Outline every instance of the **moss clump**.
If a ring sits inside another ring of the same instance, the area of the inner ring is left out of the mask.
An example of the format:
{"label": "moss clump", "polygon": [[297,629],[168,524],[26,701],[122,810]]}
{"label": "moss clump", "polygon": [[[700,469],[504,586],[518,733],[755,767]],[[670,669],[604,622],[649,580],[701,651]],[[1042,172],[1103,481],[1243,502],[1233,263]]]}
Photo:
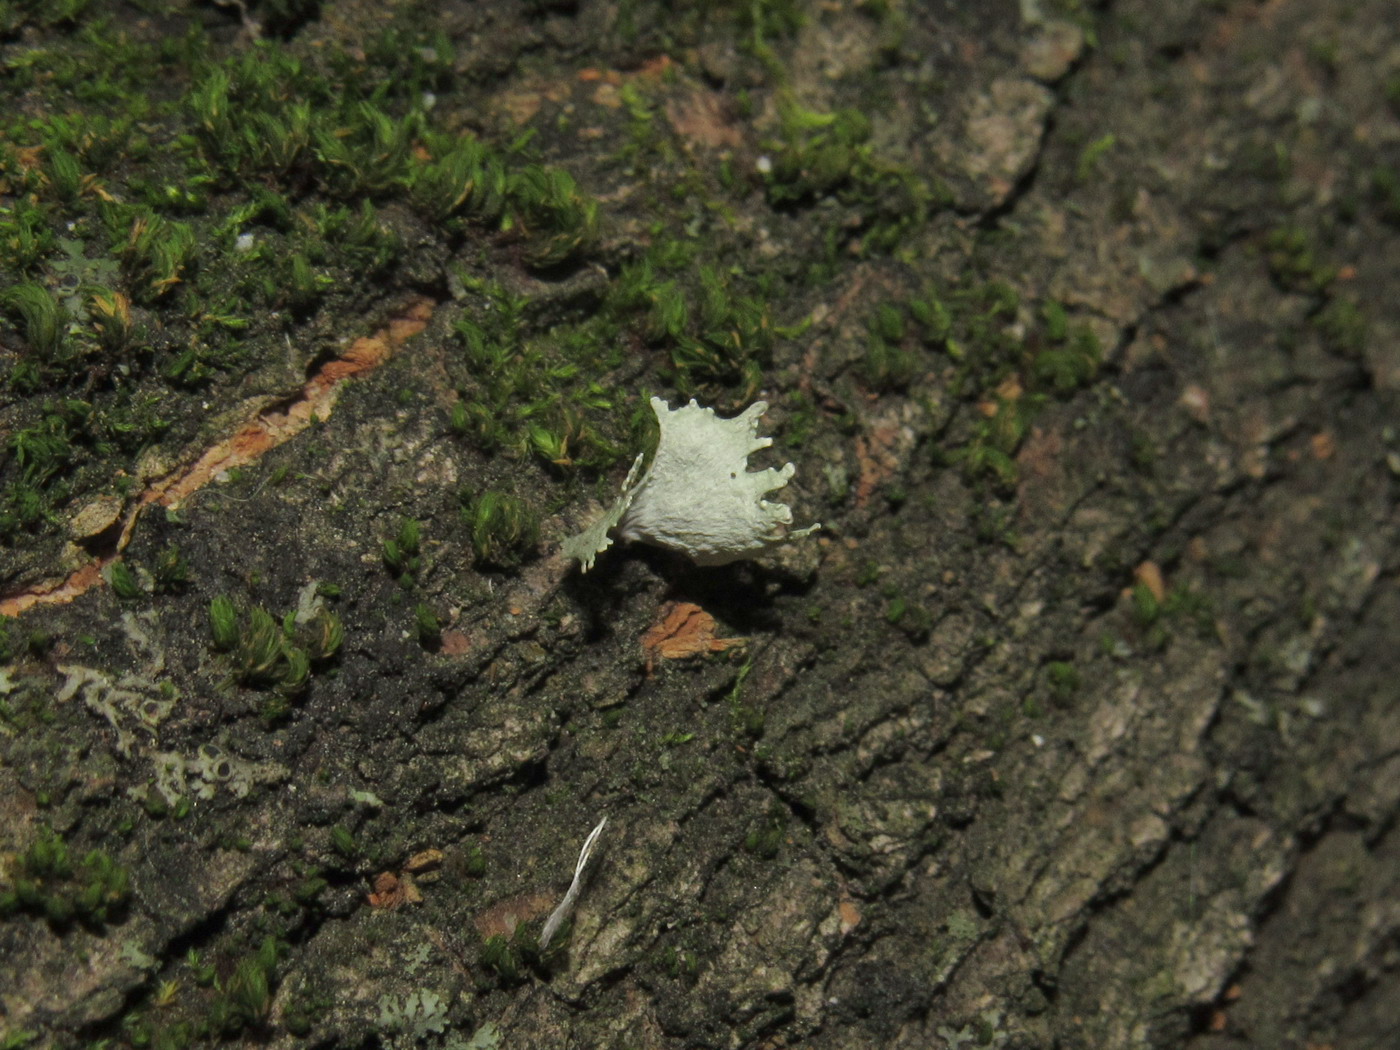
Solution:
{"label": "moss clump", "polygon": [[1283,289],[1300,292],[1321,292],[1329,286],[1337,275],[1336,267],[1322,261],[1313,239],[1308,232],[1297,226],[1283,226],[1270,231],[1265,242],[1265,257],[1271,276]]}
{"label": "moss clump", "polygon": [[[64,30],[43,39],[0,92],[13,116],[0,119],[0,289],[0,340],[19,349],[0,365],[0,385],[18,394],[0,412],[11,453],[0,466],[0,541],[28,533],[56,541],[64,503],[123,473],[136,477],[134,458],[164,439],[193,440],[203,405],[258,371],[284,380],[286,347],[342,309],[363,310],[393,288],[375,280],[406,250],[399,229],[408,228],[422,257],[437,261],[475,239],[483,254],[554,274],[592,249],[598,225],[598,206],[568,173],[527,156],[522,142],[504,146],[439,127],[426,93],[450,87],[456,75],[448,38],[410,27],[408,14],[372,35],[362,50],[276,39],[276,25],[298,25],[306,14],[278,15],[298,3],[261,4],[257,16],[270,36],[228,57],[216,55],[196,12],[152,44],[80,18],[20,20]],[[597,386],[558,419],[530,412],[517,419],[523,445],[554,461],[600,454],[582,419],[601,397]],[[394,229],[380,215],[384,205],[393,204]]]}
{"label": "moss clump", "polygon": [[210,1033],[230,1037],[250,1028],[260,1027],[267,1021],[272,1003],[273,978],[282,948],[274,938],[266,937],[257,951],[239,960],[228,978],[216,986],[216,994],[210,1005],[206,1020]]}
{"label": "moss clump", "polygon": [[465,499],[462,511],[463,519],[470,528],[472,542],[478,562],[485,566],[497,568],[511,568],[523,561],[535,548],[539,535],[539,516],[525,500],[498,490],[489,490]]}
{"label": "moss clump", "polygon": [[134,570],[125,560],[118,560],[109,566],[106,573],[107,579],[114,595],[119,599],[125,601],[131,601],[143,597],[145,592]]}
{"label": "moss clump", "polygon": [[776,208],[804,207],[829,196],[852,209],[856,217],[844,235],[859,254],[883,254],[895,249],[905,234],[925,223],[931,205],[943,197],[943,191],[914,175],[909,169],[881,158],[870,144],[871,126],[864,114],[854,108],[822,113],[802,107],[790,95],[780,97],[781,135],[765,144],[770,152],[763,178],[768,201]]}
{"label": "moss clump", "polygon": [[786,817],[780,810],[774,807],[746,833],[743,844],[746,851],[761,859],[770,860],[776,858],[786,838]]}
{"label": "moss clump", "polygon": [[998,281],[960,287],[928,287],[912,298],[876,304],[867,322],[867,350],[859,365],[861,377],[873,389],[907,389],[921,380],[941,387],[935,412],[944,416],[938,425],[950,428],[955,446],[945,455],[962,466],[969,480],[1008,490],[1018,481],[1014,457],[1037,414],[1050,396],[1068,396],[1094,381],[1102,354],[1098,339],[1087,325],[1073,322],[1059,302],[1044,302],[1037,322],[1024,333],[1015,324],[1023,312],[1014,290]]}
{"label": "moss clump", "polygon": [[119,917],[129,898],[130,878],[128,871],[103,849],[90,850],[79,859],[74,857],[68,844],[53,829],[44,829],[16,862],[17,877],[10,886],[0,886],[0,916],[25,911],[41,915],[60,931],[76,920],[97,928]]}
{"label": "moss clump", "polygon": [[405,577],[411,582],[422,566],[421,551],[421,526],[415,519],[405,519],[394,537],[384,541],[382,545],[382,555],[385,566],[394,577]]}
{"label": "moss clump", "polygon": [[[498,934],[485,938],[481,944],[479,958],[482,969],[498,983],[509,986],[519,982],[525,978],[527,970],[540,964],[542,955],[534,937],[521,922],[510,935]],[[567,937],[559,937],[561,943],[567,943]]]}
{"label": "moss clump", "polygon": [[1060,706],[1067,706],[1078,691],[1082,682],[1082,677],[1079,671],[1072,663],[1065,661],[1052,661],[1046,666],[1045,680],[1054,701]]}
{"label": "moss clump", "polygon": [[1088,385],[1096,377],[1102,354],[1101,346],[1093,331],[1085,325],[1071,325],[1063,305],[1051,299],[1042,306],[1043,323],[1038,346],[1033,350],[1028,369],[1028,379],[1033,389],[1064,395]]}
{"label": "moss clump", "polygon": [[480,304],[453,326],[462,351],[455,365],[461,373],[460,398],[451,411],[450,424],[454,431],[473,440],[485,452],[505,454],[518,459],[532,458],[554,469],[605,468],[621,456],[615,436],[619,430],[618,405],[600,378],[623,363],[613,324],[604,316],[590,322],[557,327],[545,334],[527,318],[532,303],[496,282],[464,275],[464,284]]}
{"label": "moss clump", "polygon": [[291,710],[286,700],[304,691],[314,668],[334,660],[343,642],[343,627],[338,617],[323,609],[299,624],[291,612],[279,621],[263,608],[254,606],[241,616],[228,596],[218,596],[210,604],[210,625],[214,648],[227,654],[234,678],[241,685],[260,690],[274,690],[280,699],[270,699],[263,706],[263,715],[271,721],[283,717]]}
{"label": "moss clump", "polygon": [[663,245],[623,268],[609,304],[620,318],[638,318],[645,341],[665,352],[669,365],[664,376],[684,394],[719,384],[739,387],[745,400],[757,389],[776,339],[793,337],[800,329],[775,326],[768,305],[771,289],[763,277],[745,288],[745,282],[709,263],[695,260],[692,252]]}
{"label": "moss clump", "polygon": [[1357,358],[1366,351],[1368,339],[1368,321],[1357,302],[1349,297],[1333,296],[1312,318],[1312,322],[1328,349],[1343,356]]}
{"label": "moss clump", "polygon": [[415,632],[420,644],[426,649],[435,650],[441,645],[441,622],[432,608],[424,603],[418,603],[414,609],[414,624]]}
{"label": "moss clump", "polygon": [[190,581],[191,573],[189,564],[176,545],[171,544],[165,547],[159,554],[152,569],[152,574],[155,590],[160,593],[171,593],[183,590]]}
{"label": "moss clump", "polygon": [[335,825],[330,829],[329,840],[332,849],[341,857],[347,860],[353,860],[360,855],[360,847],[353,834],[346,828],[341,825]]}

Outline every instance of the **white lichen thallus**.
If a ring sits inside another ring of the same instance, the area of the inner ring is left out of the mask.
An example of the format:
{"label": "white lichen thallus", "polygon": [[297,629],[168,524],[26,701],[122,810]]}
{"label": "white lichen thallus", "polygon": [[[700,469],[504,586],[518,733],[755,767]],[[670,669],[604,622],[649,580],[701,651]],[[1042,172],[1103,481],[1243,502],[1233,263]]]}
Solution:
{"label": "white lichen thallus", "polygon": [[680,551],[701,565],[718,565],[757,555],[769,547],[809,535],[820,528],[819,523],[792,531],[792,510],[785,504],[767,501],[763,496],[785,486],[797,469],[789,462],[780,469],[747,470],[748,455],[772,445],[772,438],[757,436],[759,419],[769,406],[760,400],[732,419],[723,419],[693,400],[681,409],[671,409],[666,401],[653,397],[650,403],[661,428],[657,449],[649,468],[637,481],[645,455],[638,455],[613,506],[588,528],[563,543],[564,554],[579,561],[583,572],[591,568],[596,557],[618,538],[643,542]]}

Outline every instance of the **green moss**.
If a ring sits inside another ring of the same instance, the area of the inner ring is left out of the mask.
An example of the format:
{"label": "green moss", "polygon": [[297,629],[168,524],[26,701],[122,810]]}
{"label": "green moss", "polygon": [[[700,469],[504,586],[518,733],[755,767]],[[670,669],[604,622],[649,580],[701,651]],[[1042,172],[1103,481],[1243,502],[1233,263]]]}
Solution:
{"label": "green moss", "polygon": [[353,835],[349,830],[340,825],[336,825],[331,828],[329,835],[329,841],[332,849],[343,858],[353,861],[359,854],[360,848]]}
{"label": "green moss", "polygon": [[249,611],[240,631],[239,644],[233,656],[237,677],[241,684],[257,687],[273,686],[287,678],[294,686],[303,682],[303,662],[299,659],[294,666],[286,660],[285,637],[282,625],[263,608],[255,606]]}
{"label": "green moss", "polygon": [[[418,92],[406,91],[406,81],[436,78],[423,76],[427,49],[401,41],[401,55],[377,54],[386,64],[401,65],[404,52],[424,58],[417,71],[396,69],[394,78],[371,75],[345,91],[346,83],[329,80],[318,66],[270,43],[210,70],[190,92],[188,103],[203,158],[227,180],[247,185],[269,177],[288,190],[311,179],[329,196],[350,200],[403,196],[413,203],[431,220],[460,235],[463,222],[494,226],[517,233],[526,243],[524,259],[531,267],[553,268],[588,247],[596,229],[597,207],[562,169],[519,162],[475,137],[441,134],[430,127]],[[432,63],[451,50],[441,36],[432,48]],[[332,55],[329,63],[349,73],[345,55]]]}
{"label": "green moss", "polygon": [[329,1013],[335,1004],[333,998],[328,996],[315,996],[304,994],[293,994],[288,1000],[280,1021],[293,1036],[304,1038],[311,1034],[316,1024]]}
{"label": "green moss", "polygon": [[1304,292],[1321,292],[1336,278],[1336,267],[1322,262],[1311,236],[1296,225],[1275,228],[1267,236],[1265,243],[1266,261],[1273,279],[1285,289]]}
{"label": "green moss", "polygon": [[698,977],[700,965],[698,956],[694,952],[680,950],[674,946],[668,946],[659,954],[658,963],[661,970],[671,978],[690,984]]}
{"label": "green moss", "polygon": [[108,289],[94,289],[88,298],[86,313],[91,318],[98,341],[106,352],[117,357],[130,349],[136,337],[129,301],[126,296]]}
{"label": "green moss", "polygon": [[802,107],[789,95],[782,98],[780,111],[782,138],[771,143],[775,152],[770,170],[765,173],[765,185],[769,201],[776,206],[804,203],[847,186],[857,175],[857,167],[869,161],[869,152],[865,145],[870,135],[869,120],[858,111],[819,112]]}
{"label": "green moss", "polygon": [[941,379],[944,396],[929,411],[951,423],[960,416],[963,421],[952,429],[961,441],[938,454],[946,461],[960,464],[970,481],[1010,492],[1019,480],[1014,458],[1033,421],[1051,395],[1068,396],[1095,380],[1102,352],[1097,338],[1087,325],[1073,322],[1061,304],[1049,300],[1041,306],[1039,324],[1022,337],[1012,326],[1020,307],[1016,294],[1002,283],[991,282],[961,287],[930,289],[907,302],[878,306],[870,322],[871,345],[880,348],[879,356],[866,355],[865,374],[871,385],[905,385],[918,373]]}
{"label": "green moss", "polygon": [[1200,639],[1211,639],[1216,637],[1214,603],[1208,595],[1187,586],[1177,586],[1169,590],[1162,603],[1163,615],[1170,620],[1188,626]]}
{"label": "green moss", "polygon": [[422,567],[421,550],[421,526],[416,520],[404,518],[395,537],[385,540],[382,545],[382,555],[385,566],[394,576],[414,577]]}
{"label": "green moss", "polygon": [[343,628],[338,617],[323,609],[304,623],[297,625],[294,613],[289,613],[279,621],[262,607],[254,606],[240,616],[230,598],[221,595],[210,604],[210,620],[214,649],[226,653],[234,679],[241,685],[258,690],[274,690],[276,694],[264,698],[260,705],[260,712],[266,721],[275,722],[290,713],[290,699],[305,690],[314,669],[333,661],[343,641]]}
{"label": "green moss", "polygon": [[158,593],[171,593],[183,590],[190,580],[191,576],[189,565],[177,546],[172,544],[165,547],[157,557],[152,573],[155,589]]}
{"label": "green moss", "polygon": [[[51,649],[54,643],[54,637],[46,629],[31,624],[21,627],[13,621],[7,618],[0,623],[0,660],[20,659],[25,656],[42,657]],[[52,717],[48,708],[43,708],[43,716],[46,720]]]}
{"label": "green moss", "polygon": [[1087,145],[1081,152],[1076,165],[1076,179],[1081,183],[1087,183],[1095,173],[1101,161],[1117,144],[1116,136],[1111,132],[1105,134]]}
{"label": "green moss", "polygon": [[763,175],[767,199],[776,208],[805,207],[829,197],[850,208],[857,218],[843,232],[831,231],[858,255],[881,254],[893,251],[908,233],[924,224],[931,206],[948,200],[947,191],[914,175],[908,168],[883,160],[869,143],[871,129],[868,119],[854,108],[824,113],[804,108],[789,95],[780,96],[781,136],[766,143],[769,164]]}
{"label": "green moss", "polygon": [[420,644],[424,647],[430,649],[437,649],[441,643],[441,622],[431,607],[423,603],[418,603],[414,609],[414,624],[415,632]]}
{"label": "green moss", "polygon": [[[975,504],[973,515],[974,534],[979,543],[1002,546],[1016,550],[1020,541],[1015,527],[1016,511],[1014,504],[993,498],[989,499],[984,498]],[[1013,484],[1005,483],[1003,487],[1005,494],[1009,494]],[[1014,478],[1014,463],[1010,463],[1009,467]]]}
{"label": "green moss", "polygon": [[301,629],[300,637],[306,647],[310,661],[314,664],[324,664],[332,660],[338,655],[344,639],[344,629],[340,618],[326,609],[321,609]]}
{"label": "green moss", "polygon": [[1332,296],[1326,303],[1310,320],[1319,333],[1328,349],[1344,356],[1355,358],[1360,357],[1366,350],[1368,338],[1368,322],[1357,302],[1350,297]]}
{"label": "green moss", "polygon": [[237,610],[229,597],[220,594],[211,602],[209,610],[210,624],[214,647],[221,652],[228,652],[238,644],[240,633]]}
{"label": "green moss", "polygon": [[[481,945],[479,959],[482,967],[500,983],[510,985],[522,980],[527,966],[532,962],[538,961],[538,948],[521,923],[510,937],[496,935],[486,938]],[[560,943],[567,943],[567,936],[560,936]]]}
{"label": "green moss", "polygon": [[511,225],[522,226],[525,236],[525,260],[533,269],[550,269],[587,250],[597,233],[597,203],[580,192],[571,175],[561,169],[530,165],[512,176],[506,186],[516,212]]}
{"label": "green moss", "polygon": [[501,491],[489,490],[479,494],[465,494],[462,515],[470,529],[472,542],[478,562],[488,567],[509,568],[516,566],[533,551],[538,541],[539,529],[538,515],[525,500]]}
{"label": "green moss", "polygon": [[132,207],[112,206],[106,210],[105,218],[119,245],[118,254],[123,264],[123,272],[130,284],[133,300],[149,305],[169,294],[184,278],[195,257],[196,232],[189,223],[169,220],[148,207],[136,206]]}
{"label": "green moss", "polygon": [[1080,687],[1082,678],[1079,671],[1073,664],[1065,661],[1051,661],[1046,667],[1045,678],[1052,697],[1059,706],[1067,706]]}
{"label": "green moss", "polygon": [[23,910],[39,914],[60,930],[77,920],[99,928],[119,915],[130,896],[130,874],[104,850],[90,850],[79,859],[74,857],[67,842],[51,829],[42,829],[31,844],[16,860],[17,877],[10,884],[0,886],[0,916]]}
{"label": "green moss", "polygon": [[887,603],[884,616],[887,623],[898,628],[911,641],[918,643],[926,641],[931,632],[934,621],[933,615],[925,606],[911,601],[896,588],[886,588]]}
{"label": "green moss", "polygon": [[411,199],[425,216],[440,223],[461,215],[480,222],[497,222],[506,204],[507,172],[503,158],[476,137],[468,135],[458,137],[428,138],[430,158],[414,171],[410,185]]}
{"label": "green moss", "polygon": [[693,249],[678,241],[659,240],[641,259],[624,267],[608,299],[607,310],[620,325],[638,323],[644,340],[667,355],[663,376],[685,395],[701,390],[714,391],[718,386],[739,387],[739,400],[748,400],[758,388],[776,340],[795,337],[803,328],[776,326],[770,314],[771,284],[767,277],[744,278],[705,261],[697,262]]}
{"label": "green moss", "polygon": [[614,436],[621,430],[619,407],[598,377],[620,364],[622,356],[610,333],[614,322],[600,314],[584,322],[535,333],[527,319],[529,301],[494,282],[463,276],[464,283],[480,302],[479,308],[453,325],[462,349],[460,369],[464,379],[460,401],[453,407],[449,421],[454,431],[475,441],[482,450],[518,458],[534,458],[554,469],[599,468],[613,464],[621,455]]}
{"label": "green moss", "polygon": [[144,597],[145,593],[130,565],[124,559],[111,563],[106,573],[107,579],[114,595],[119,599],[129,601]]}
{"label": "green moss", "polygon": [[17,431],[10,436],[9,448],[26,484],[45,485],[69,467],[77,453],[74,443],[74,428],[85,417],[87,406],[80,401],[55,403],[49,402],[44,405],[45,415],[37,424]]}
{"label": "green moss", "polygon": [[904,315],[895,304],[885,303],[878,306],[868,325],[869,330],[863,366],[865,380],[872,388],[882,390],[904,388],[914,377],[918,362],[911,340],[907,339]]}
{"label": "green moss", "polygon": [[[473,237],[506,262],[554,272],[593,249],[599,207],[565,171],[535,162],[518,142],[506,147],[433,127],[424,92],[449,87],[455,76],[451,45],[442,33],[429,37],[411,27],[406,14],[354,51],[265,39],[231,57],[216,58],[198,26],[203,19],[172,13],[158,44],[136,43],[121,32],[85,24],[53,47],[27,50],[7,85],[22,116],[0,121],[0,286],[12,289],[0,302],[0,334],[24,351],[6,359],[0,381],[26,398],[6,422],[15,453],[0,465],[0,537],[54,531],[63,502],[134,466],[130,459],[172,429],[185,438],[202,402],[262,367],[283,365],[290,331],[332,309],[359,302],[405,247],[375,206],[382,200],[415,207],[437,225],[420,251],[430,258]],[[618,454],[587,414],[607,407],[603,387],[589,378],[556,399],[561,384],[551,381],[506,421],[506,444],[554,463],[599,465]],[[584,342],[595,356],[610,343],[596,330],[545,353],[566,358]],[[81,418],[43,406],[65,404],[79,389],[87,406]]]}
{"label": "green moss", "polygon": [[1144,583],[1137,583],[1132,590],[1132,609],[1134,618],[1140,627],[1149,627],[1156,624],[1162,613],[1161,604],[1152,590]]}
{"label": "green moss", "polygon": [[[0,265],[19,277],[31,275],[40,261],[55,251],[57,244],[48,213],[30,197],[17,197],[10,205],[0,207]],[[0,154],[0,172],[6,167],[2,152]]]}
{"label": "green moss", "polygon": [[1013,458],[1028,429],[1028,405],[1021,401],[999,397],[990,402],[987,412],[974,426],[971,442],[953,454],[953,461],[961,463],[967,477],[973,481],[986,481],[1003,490],[1013,490],[1020,477]]}
{"label": "green moss", "polygon": [[266,937],[257,951],[238,960],[228,978],[221,983],[216,982],[216,994],[209,1007],[205,1022],[213,1034],[230,1037],[250,1028],[262,1027],[268,1019],[272,1001],[273,979],[282,948],[274,937]]}
{"label": "green moss", "polygon": [[478,843],[474,843],[467,849],[463,871],[470,878],[480,878],[485,875],[487,863],[484,851]]}
{"label": "green moss", "polygon": [[1043,344],[1031,359],[1028,376],[1031,386],[1035,389],[1066,395],[1088,385],[1096,377],[1102,354],[1099,340],[1086,325],[1069,325],[1062,307],[1052,301],[1045,305],[1046,327]]}
{"label": "green moss", "polygon": [[743,843],[744,849],[759,858],[771,860],[777,856],[786,838],[786,814],[775,806],[746,833]]}
{"label": "green moss", "polygon": [[46,287],[34,282],[25,282],[7,289],[0,300],[7,312],[21,321],[21,333],[28,347],[44,364],[59,364],[66,355],[67,328],[69,320],[67,312]]}
{"label": "green moss", "polygon": [[762,738],[766,726],[766,716],[762,709],[748,702],[743,699],[743,685],[752,670],[753,662],[751,657],[741,667],[728,696],[728,705],[731,731],[733,735],[743,740],[753,741]]}
{"label": "green moss", "polygon": [[303,907],[310,907],[314,906],[321,893],[329,887],[329,883],[327,879],[318,875],[306,878],[296,884],[292,892],[293,899]]}

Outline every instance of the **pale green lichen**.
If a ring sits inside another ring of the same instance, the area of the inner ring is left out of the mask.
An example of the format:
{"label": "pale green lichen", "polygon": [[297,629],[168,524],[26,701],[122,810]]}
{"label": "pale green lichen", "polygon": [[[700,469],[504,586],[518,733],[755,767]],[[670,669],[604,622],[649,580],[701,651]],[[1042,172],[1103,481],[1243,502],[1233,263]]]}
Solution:
{"label": "pale green lichen", "polygon": [[104,719],[114,731],[117,751],[128,758],[138,742],[137,730],[143,730],[152,736],[160,724],[171,712],[180,695],[170,687],[158,683],[148,676],[130,673],[119,676],[97,669],[78,665],[59,665],[57,669],[66,678],[54,699],[61,704],[79,694],[87,708]]}
{"label": "pale green lichen", "polygon": [[736,417],[726,420],[694,401],[676,410],[660,398],[650,399],[661,429],[655,457],[644,475],[637,481],[643,457],[638,456],[615,503],[587,529],[563,543],[564,554],[579,561],[584,572],[615,538],[644,542],[680,551],[701,565],[720,565],[759,554],[769,547],[811,534],[821,527],[817,524],[791,531],[792,511],[788,505],[767,501],[763,496],[785,486],[796,471],[792,463],[755,472],[747,469],[748,455],[772,445],[772,438],[757,436],[758,420],[769,406],[758,401]]}

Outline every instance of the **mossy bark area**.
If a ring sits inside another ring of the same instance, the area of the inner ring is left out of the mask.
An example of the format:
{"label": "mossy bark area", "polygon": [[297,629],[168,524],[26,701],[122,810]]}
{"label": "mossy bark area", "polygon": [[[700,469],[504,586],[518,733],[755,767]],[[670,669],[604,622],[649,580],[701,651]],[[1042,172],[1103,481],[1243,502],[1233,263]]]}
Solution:
{"label": "mossy bark area", "polygon": [[[15,111],[0,197],[12,283],[36,286],[70,311],[56,336],[31,288],[2,315],[6,597],[36,595],[85,565],[109,580],[6,621],[0,709],[0,1032],[9,1045],[179,1046],[248,1039],[279,1046],[1151,1047],[1386,1046],[1395,1029],[1400,715],[1390,670],[1396,598],[1400,259],[1400,38],[1388,3],[1124,3],[654,5],[650,4],[300,5],[88,7],[52,22],[19,5],[0,22]],[[768,399],[773,463],[799,466],[783,497],[824,531],[758,563],[703,569],[649,548],[612,548],[582,577],[556,551],[615,490],[647,432],[649,394],[737,409]],[[179,39],[147,51],[137,133],[156,147],[112,158],[55,119],[113,101],[63,65]],[[284,420],[313,386],[351,372],[319,417],[167,508],[151,489],[257,418]],[[674,601],[697,605],[736,646],[691,657],[641,646]],[[600,817],[608,816],[569,926],[543,954],[535,941]],[[251,54],[313,100],[302,145],[293,101],[234,64]],[[145,230],[187,222],[195,247],[144,248]],[[209,130],[262,129],[235,149]]]}

